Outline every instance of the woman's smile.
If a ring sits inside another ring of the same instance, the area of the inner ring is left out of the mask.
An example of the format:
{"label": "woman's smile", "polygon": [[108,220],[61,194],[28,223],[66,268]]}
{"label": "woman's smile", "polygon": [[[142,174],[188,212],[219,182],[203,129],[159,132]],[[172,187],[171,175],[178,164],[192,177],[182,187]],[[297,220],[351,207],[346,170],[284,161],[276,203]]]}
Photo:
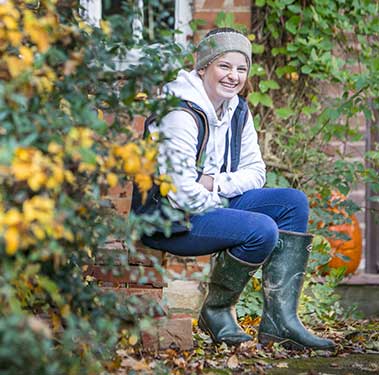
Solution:
{"label": "woman's smile", "polygon": [[232,82],[227,82],[221,81],[221,83],[220,81],[221,85],[227,88],[234,89],[239,86],[239,82],[234,83]]}

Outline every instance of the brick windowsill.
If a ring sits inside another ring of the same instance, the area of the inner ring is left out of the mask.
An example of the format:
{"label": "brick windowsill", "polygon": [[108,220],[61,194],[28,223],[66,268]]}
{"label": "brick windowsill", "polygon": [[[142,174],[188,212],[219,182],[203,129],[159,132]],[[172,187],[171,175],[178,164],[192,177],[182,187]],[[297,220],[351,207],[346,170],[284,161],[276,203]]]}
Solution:
{"label": "brick windowsill", "polygon": [[348,276],[344,279],[343,280],[340,285],[378,285],[379,287],[379,274],[370,274],[362,272],[349,276]]}

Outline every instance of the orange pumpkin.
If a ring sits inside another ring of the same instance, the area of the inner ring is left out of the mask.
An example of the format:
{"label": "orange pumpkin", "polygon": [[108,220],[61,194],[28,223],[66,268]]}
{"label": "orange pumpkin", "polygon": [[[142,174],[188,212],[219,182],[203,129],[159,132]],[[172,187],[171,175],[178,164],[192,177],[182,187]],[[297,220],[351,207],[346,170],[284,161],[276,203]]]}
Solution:
{"label": "orange pumpkin", "polygon": [[[362,235],[358,220],[354,214],[350,218],[352,223],[347,223],[331,226],[329,230],[345,234],[351,238],[348,240],[329,238],[328,239],[332,249],[332,258],[327,265],[331,268],[338,268],[346,265],[346,270],[345,274],[353,274],[359,266],[362,254]],[[341,255],[349,258],[349,260],[345,260],[340,257]]]}
{"label": "orange pumpkin", "polygon": [[[329,230],[333,232],[343,233],[350,238],[347,240],[331,237],[327,239],[331,247],[331,255],[332,257],[328,264],[329,268],[338,268],[344,266],[346,267],[345,275],[354,273],[359,266],[362,254],[362,234],[356,215],[351,215],[349,218],[352,221],[341,224],[329,226]],[[346,200],[345,196],[338,192],[333,191],[331,195],[331,201],[338,200]],[[332,206],[330,201],[329,206],[330,211],[341,214],[348,219],[348,214],[342,209],[338,209]],[[320,228],[325,226],[324,222],[320,222],[316,225]],[[320,195],[316,196],[320,199]],[[349,259],[342,259],[346,257]]]}

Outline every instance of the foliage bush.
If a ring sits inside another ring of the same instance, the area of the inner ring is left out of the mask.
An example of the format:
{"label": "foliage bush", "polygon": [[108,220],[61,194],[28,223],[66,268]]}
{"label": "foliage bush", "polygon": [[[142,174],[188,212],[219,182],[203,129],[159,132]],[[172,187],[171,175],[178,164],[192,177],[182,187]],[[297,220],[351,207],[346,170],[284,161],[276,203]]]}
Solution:
{"label": "foliage bush", "polygon": [[[160,116],[174,104],[174,99],[155,97],[154,88],[171,79],[182,63],[185,55],[166,31],[155,36],[160,45],[151,46],[135,38],[130,25],[135,13],[128,4],[124,3],[124,14],[111,17],[98,27],[90,27],[78,15],[79,4],[75,1],[61,2],[58,9],[48,0],[39,3],[6,0],[0,4],[0,120],[0,347],[0,368],[2,373],[19,374],[25,364],[36,373],[73,374],[99,373],[115,361],[116,348],[124,344],[134,344],[139,324],[153,312],[147,302],[143,310],[138,297],[130,297],[121,303],[114,293],[102,291],[84,272],[93,261],[109,236],[123,239],[132,252],[134,240],[157,225],[169,227],[158,215],[126,218],[118,215],[104,197],[109,188],[133,180],[144,195],[155,182],[165,195],[172,187],[168,177],[155,175],[157,146],[151,139],[141,141],[132,126],[133,117],[153,112]],[[113,62],[123,58],[133,48],[138,50],[140,58],[133,64],[125,64],[121,72]],[[127,268],[126,257],[121,257],[122,267]]]}

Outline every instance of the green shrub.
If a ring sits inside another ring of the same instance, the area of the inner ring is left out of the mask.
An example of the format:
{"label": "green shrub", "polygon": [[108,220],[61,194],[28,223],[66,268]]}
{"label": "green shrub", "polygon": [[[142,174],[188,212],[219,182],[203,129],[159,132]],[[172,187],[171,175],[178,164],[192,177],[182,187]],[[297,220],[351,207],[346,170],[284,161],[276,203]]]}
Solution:
{"label": "green shrub", "polygon": [[[172,187],[168,177],[155,175],[157,144],[150,140],[141,141],[131,125],[135,115],[164,114],[175,102],[170,98],[157,98],[154,90],[172,78],[186,54],[172,42],[172,36],[165,32],[155,37],[162,43],[151,53],[152,48],[143,41],[136,41],[129,25],[135,13],[126,3],[123,15],[112,16],[99,27],[90,27],[77,16],[78,2],[61,2],[58,10],[50,0],[42,1],[37,9],[31,9],[22,2],[8,0],[0,4],[1,57],[0,64],[0,233],[0,292],[1,370],[10,374],[19,374],[21,367],[30,365],[33,373],[75,374],[98,373],[116,359],[116,348],[125,343],[134,343],[140,322],[154,314],[154,306],[135,297],[126,298],[122,303],[114,293],[101,290],[85,272],[109,236],[124,240],[130,251],[134,251],[133,243],[141,234],[161,225],[169,231],[169,221],[164,221],[157,215],[127,218],[116,213],[104,196],[109,188],[133,180],[144,195],[155,181],[166,194]],[[139,49],[141,56],[138,67],[126,64],[121,72],[113,63],[133,48]],[[44,315],[51,325],[51,334],[44,336],[35,331],[35,316]],[[121,259],[121,267],[128,269],[125,255]],[[114,118],[106,122],[102,116]],[[107,268],[112,270],[112,258]],[[29,345],[31,350],[22,350]]]}

